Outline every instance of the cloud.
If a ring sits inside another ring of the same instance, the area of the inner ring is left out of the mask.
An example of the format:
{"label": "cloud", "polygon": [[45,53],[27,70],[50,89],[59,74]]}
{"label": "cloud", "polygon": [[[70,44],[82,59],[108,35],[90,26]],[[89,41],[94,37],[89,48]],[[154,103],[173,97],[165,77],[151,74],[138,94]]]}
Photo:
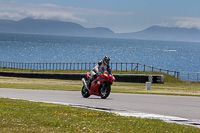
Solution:
{"label": "cloud", "polygon": [[181,28],[195,28],[200,29],[200,18],[192,17],[170,17],[170,19],[176,20],[175,24],[173,25]]}
{"label": "cloud", "polygon": [[169,23],[165,22],[161,22],[163,23],[155,24],[156,26],[169,27]]}
{"label": "cloud", "polygon": [[[88,23],[88,19],[87,21],[84,17],[87,15],[132,15],[135,13],[129,12],[116,12],[104,10],[100,10],[83,8],[67,6],[60,6],[52,4],[47,4],[49,3],[43,4],[25,4],[14,2],[2,2],[0,1],[1,8],[0,9],[0,19],[6,19],[19,20],[28,17],[30,17],[38,19],[48,19],[66,21],[77,22],[84,23]],[[97,23],[99,22],[94,22]]]}
{"label": "cloud", "polygon": [[76,10],[71,10],[70,8],[66,7],[62,7],[60,8],[59,6],[51,4],[42,4],[38,5],[34,4],[23,4],[11,3],[3,4],[1,3],[2,8],[0,10],[0,18],[5,18],[17,20],[24,18],[29,17],[40,19],[51,19],[65,21],[83,22],[87,22],[86,20],[80,17],[76,17]]}

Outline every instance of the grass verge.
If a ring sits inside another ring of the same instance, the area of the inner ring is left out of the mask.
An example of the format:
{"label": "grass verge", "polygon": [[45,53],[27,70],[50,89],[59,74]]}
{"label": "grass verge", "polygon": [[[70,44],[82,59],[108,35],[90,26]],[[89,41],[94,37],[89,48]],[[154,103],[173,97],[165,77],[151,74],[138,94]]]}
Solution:
{"label": "grass verge", "polygon": [[[151,89],[152,90],[146,90],[146,84],[144,83],[131,83],[115,82],[112,86],[112,92],[121,93],[127,93],[148,94],[155,94],[170,95],[174,95],[195,96],[200,96],[200,82],[193,82],[183,81],[165,73],[163,73],[152,71],[145,72],[137,71],[113,71],[113,74],[153,74],[164,75],[164,84],[152,84]],[[76,91],[80,91],[82,86],[82,81],[67,80],[45,79],[30,79],[26,78],[6,77],[0,77],[0,87],[3,88],[8,88],[29,89],[34,89],[53,90],[57,90]],[[19,69],[1,68],[0,70],[6,71],[25,72],[31,72],[50,73],[85,73],[89,70],[35,70],[27,70]]]}
{"label": "grass verge", "polygon": [[200,129],[190,126],[181,125],[173,123],[166,123],[160,120],[145,119],[133,117],[123,117],[112,113],[108,113],[100,111],[95,111],[87,109],[77,108],[68,106],[42,103],[38,102],[31,102],[23,100],[15,100],[0,98],[0,131],[3,132],[69,132],[128,132],[190,132],[194,133],[196,132],[200,132]]}
{"label": "grass verge", "polygon": [[[146,90],[146,84],[144,83],[135,83],[115,82],[113,83],[111,91],[117,93],[127,93],[148,94],[155,94],[170,95],[174,95],[195,96],[200,96],[200,82],[189,82],[180,80],[170,75],[164,74],[166,73],[150,72],[115,72],[115,71],[112,73],[117,74],[163,74],[165,78],[165,83],[163,84],[152,84],[151,89],[152,90]],[[40,79],[26,78],[8,77],[4,77],[0,76],[0,87],[3,88],[7,88],[28,89],[34,89],[53,90],[74,91],[80,91],[82,87],[82,83],[80,79],[80,81],[72,80],[68,80],[48,79]],[[80,71],[84,73],[86,72],[82,71]],[[71,72],[72,71],[67,71],[67,72]],[[78,71],[73,71],[74,72],[78,73],[76,72]]]}

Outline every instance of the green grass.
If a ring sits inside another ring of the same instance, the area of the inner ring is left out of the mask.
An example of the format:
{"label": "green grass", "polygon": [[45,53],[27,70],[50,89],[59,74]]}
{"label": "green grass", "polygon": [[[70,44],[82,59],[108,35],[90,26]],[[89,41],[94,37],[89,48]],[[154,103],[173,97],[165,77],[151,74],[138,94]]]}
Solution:
{"label": "green grass", "polygon": [[95,111],[87,109],[77,108],[68,106],[42,103],[38,102],[31,102],[23,100],[15,100],[0,98],[0,131],[4,133],[11,132],[142,132],[140,133],[147,132],[185,132],[190,133],[200,132],[200,129],[191,126],[181,125],[173,123],[166,123],[160,120],[145,119],[133,117],[123,117],[116,114],[99,111]]}

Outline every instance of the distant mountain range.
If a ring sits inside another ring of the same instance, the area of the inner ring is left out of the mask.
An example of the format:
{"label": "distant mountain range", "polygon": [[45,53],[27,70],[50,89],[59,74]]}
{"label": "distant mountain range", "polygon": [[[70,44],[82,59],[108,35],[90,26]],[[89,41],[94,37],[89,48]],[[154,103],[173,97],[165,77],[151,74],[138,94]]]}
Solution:
{"label": "distant mountain range", "polygon": [[185,28],[169,27],[153,26],[146,29],[138,32],[126,33],[115,33],[111,30],[108,28],[101,27],[91,28],[86,28],[76,23],[69,22],[65,22],[50,20],[34,19],[30,18],[26,18],[18,21],[8,20],[0,20],[0,32],[3,33],[15,33],[32,34],[53,35],[74,36],[93,37],[97,37],[118,38],[134,39],[153,40],[162,40],[179,41],[183,41],[200,42],[200,30],[193,28]]}
{"label": "distant mountain range", "polygon": [[144,30],[137,32],[130,33],[126,33],[118,34],[118,37],[127,38],[141,39],[146,40],[159,40],[176,41],[183,41],[196,42],[200,42],[200,30],[199,30],[195,28],[186,28],[170,27],[152,26]]}

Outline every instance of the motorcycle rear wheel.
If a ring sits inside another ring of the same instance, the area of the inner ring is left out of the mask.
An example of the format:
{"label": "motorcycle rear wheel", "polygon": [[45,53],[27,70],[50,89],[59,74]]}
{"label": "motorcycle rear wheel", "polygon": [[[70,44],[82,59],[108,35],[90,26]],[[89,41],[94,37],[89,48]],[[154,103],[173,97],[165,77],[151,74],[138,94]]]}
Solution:
{"label": "motorcycle rear wheel", "polygon": [[84,85],[83,85],[81,93],[84,98],[88,98],[90,96],[89,92]]}
{"label": "motorcycle rear wheel", "polygon": [[101,88],[100,89],[100,96],[102,99],[106,99],[109,95],[111,90],[111,85],[108,83],[103,83]]}

